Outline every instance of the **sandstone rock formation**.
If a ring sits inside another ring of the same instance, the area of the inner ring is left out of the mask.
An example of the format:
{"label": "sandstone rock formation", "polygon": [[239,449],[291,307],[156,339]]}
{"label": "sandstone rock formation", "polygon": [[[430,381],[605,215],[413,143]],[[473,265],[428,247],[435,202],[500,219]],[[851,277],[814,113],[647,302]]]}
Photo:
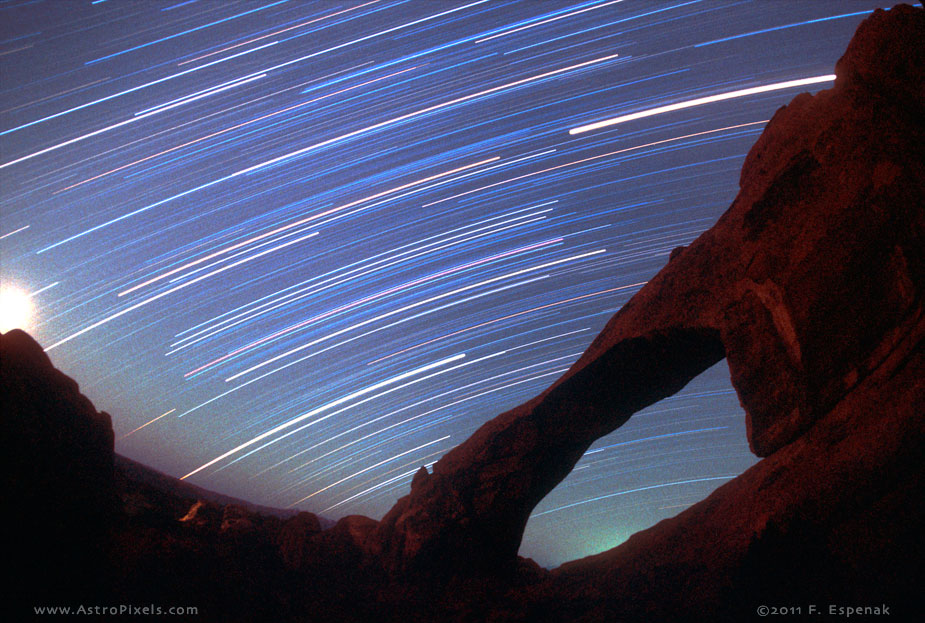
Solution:
{"label": "sandstone rock formation", "polygon": [[[734,204],[715,226],[687,247],[674,251],[668,264],[616,314],[575,365],[541,396],[488,422],[465,442],[414,477],[410,490],[380,522],[354,515],[325,530],[311,513],[283,519],[234,504],[192,500],[113,465],[111,425],[50,362],[37,344],[20,331],[1,335],[5,439],[11,439],[13,466],[4,476],[14,507],[24,509],[29,544],[42,550],[43,564],[27,566],[23,584],[36,595],[45,564],[60,564],[53,590],[95,591],[126,601],[202,604],[204,620],[481,621],[749,620],[759,605],[814,607],[886,605],[898,618],[921,607],[925,481],[921,449],[925,443],[925,312],[925,10],[903,6],[875,13],[863,23],[837,66],[835,87],[813,96],[803,94],[777,113],[747,157]],[[749,443],[763,460],[698,504],[602,554],[548,572],[516,556],[532,508],[565,477],[590,444],[651,403],[669,395],[724,356],[747,417]]]}
{"label": "sandstone rock formation", "polygon": [[78,383],[55,369],[40,346],[26,334],[17,330],[3,334],[0,343],[0,360],[4,454],[8,467],[2,473],[5,503],[12,527],[7,533],[6,553],[18,549],[24,528],[36,536],[20,566],[14,565],[12,594],[28,593],[32,587],[18,583],[25,578],[40,578],[64,597],[96,593],[108,580],[96,574],[78,578],[72,577],[72,569],[92,566],[93,558],[106,550],[108,532],[117,503],[114,487],[113,450],[114,439],[110,416],[97,411],[88,399],[79,392]]}
{"label": "sandstone rock formation", "polygon": [[[915,364],[923,333],[922,297],[925,244],[925,13],[902,5],[889,12],[878,11],[862,24],[836,69],[835,87],[813,96],[804,93],[779,110],[745,160],[737,199],[716,225],[681,252],[614,316],[576,364],[543,395],[491,421],[434,465],[432,476],[421,478],[383,520],[379,531],[385,561],[398,571],[418,570],[430,574],[445,561],[488,569],[511,564],[531,509],[568,473],[593,440],[621,425],[636,411],[675,391],[725,355],[747,419],[749,442],[758,456],[775,456],[810,432],[818,435],[824,420],[879,378]],[[901,402],[921,405],[922,376],[913,376]],[[909,435],[921,430],[921,419],[910,412]],[[764,526],[757,524],[738,536],[745,542]],[[787,473],[802,474],[802,466],[787,463]]]}

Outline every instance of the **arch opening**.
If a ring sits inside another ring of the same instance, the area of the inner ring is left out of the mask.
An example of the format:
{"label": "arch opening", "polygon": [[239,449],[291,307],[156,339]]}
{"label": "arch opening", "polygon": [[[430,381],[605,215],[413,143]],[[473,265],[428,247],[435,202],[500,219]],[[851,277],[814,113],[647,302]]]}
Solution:
{"label": "arch opening", "polygon": [[704,499],[718,487],[745,471],[759,460],[750,450],[746,436],[745,414],[731,382],[727,360],[723,359],[694,378],[680,391],[637,412],[622,426],[595,441],[576,464],[569,475],[538,504],[529,518],[518,553],[550,568],[566,562],[605,551],[621,544],[634,534],[678,513]]}

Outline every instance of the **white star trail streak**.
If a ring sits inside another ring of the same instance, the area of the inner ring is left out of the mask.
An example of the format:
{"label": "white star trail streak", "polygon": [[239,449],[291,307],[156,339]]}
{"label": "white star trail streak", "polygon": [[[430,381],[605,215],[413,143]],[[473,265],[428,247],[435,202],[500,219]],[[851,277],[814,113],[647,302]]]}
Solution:
{"label": "white star trail streak", "polygon": [[693,107],[767,92],[834,81],[835,74],[826,74],[826,75],[811,77],[727,92],[640,111],[633,113],[571,129],[569,134],[579,134],[634,120]]}
{"label": "white star trail streak", "polygon": [[409,377],[463,358],[463,353],[455,356],[391,378],[340,398],[292,419],[241,444],[195,469],[180,479],[185,479],[214,464],[264,439],[311,417],[358,397]]}
{"label": "white star trail streak", "polygon": [[[489,419],[539,394],[568,369],[615,312],[665,264],[672,249],[688,244],[715,222],[734,199],[744,158],[774,112],[800,92],[829,88],[834,66],[858,24],[881,3],[870,0],[783,3],[730,0],[364,0],[176,2],[13,0],[0,8],[0,286],[31,295],[30,330],[64,372],[74,377],[99,409],[112,413],[117,452],[198,485],[261,504],[380,518],[404,494],[419,465],[432,465]],[[743,416],[723,362],[594,444],[569,477],[534,509],[520,552],[550,566],[603,550],[703,497],[757,460],[748,450]]]}
{"label": "white star trail streak", "polygon": [[385,460],[370,466],[332,483],[312,493],[305,496],[289,505],[291,508],[296,505],[348,480],[388,463],[396,459],[419,450],[423,448],[445,440],[450,438],[449,435],[439,439],[423,444]]}

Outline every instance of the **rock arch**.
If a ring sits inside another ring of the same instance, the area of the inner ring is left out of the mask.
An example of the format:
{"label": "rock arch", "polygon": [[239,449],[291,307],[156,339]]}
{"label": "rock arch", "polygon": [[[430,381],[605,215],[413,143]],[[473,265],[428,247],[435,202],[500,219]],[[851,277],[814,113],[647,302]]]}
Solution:
{"label": "rock arch", "polygon": [[530,510],[570,471],[590,443],[624,423],[634,412],[681,389],[691,379],[726,355],[734,387],[746,412],[749,443],[756,455],[766,457],[795,442],[869,377],[903,361],[920,347],[923,328],[922,285],[925,281],[925,217],[920,200],[925,194],[925,125],[915,111],[925,110],[923,83],[925,20],[920,9],[897,7],[890,12],[878,11],[862,25],[837,67],[835,87],[812,96],[803,93],[777,112],[745,160],[737,198],[718,223],[686,248],[674,250],[667,265],[618,312],[570,370],[542,395],[493,419],[435,464],[433,474],[418,473],[410,490],[381,521],[369,543],[388,571],[400,573],[486,573],[512,566]]}

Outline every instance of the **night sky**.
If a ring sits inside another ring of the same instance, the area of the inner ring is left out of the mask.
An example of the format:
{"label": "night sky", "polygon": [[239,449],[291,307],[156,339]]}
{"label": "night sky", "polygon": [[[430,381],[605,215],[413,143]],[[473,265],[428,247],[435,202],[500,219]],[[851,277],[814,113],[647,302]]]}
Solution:
{"label": "night sky", "polygon": [[[32,295],[27,328],[100,409],[112,414],[118,452],[201,486],[267,505],[307,509],[335,519],[352,513],[380,518],[408,488],[413,473],[463,441],[484,421],[540,393],[574,362],[613,313],[667,262],[668,254],[710,227],[734,199],[743,158],[775,110],[800,92],[824,89],[854,30],[878,2],[768,1],[471,1],[58,1],[7,1],[0,6],[0,245],[3,288]],[[757,461],[747,447],[743,415],[723,361],[676,395],[634,416],[623,428],[595,443],[567,480],[537,507],[521,552],[548,566],[617,545],[631,534],[694,503]]]}

